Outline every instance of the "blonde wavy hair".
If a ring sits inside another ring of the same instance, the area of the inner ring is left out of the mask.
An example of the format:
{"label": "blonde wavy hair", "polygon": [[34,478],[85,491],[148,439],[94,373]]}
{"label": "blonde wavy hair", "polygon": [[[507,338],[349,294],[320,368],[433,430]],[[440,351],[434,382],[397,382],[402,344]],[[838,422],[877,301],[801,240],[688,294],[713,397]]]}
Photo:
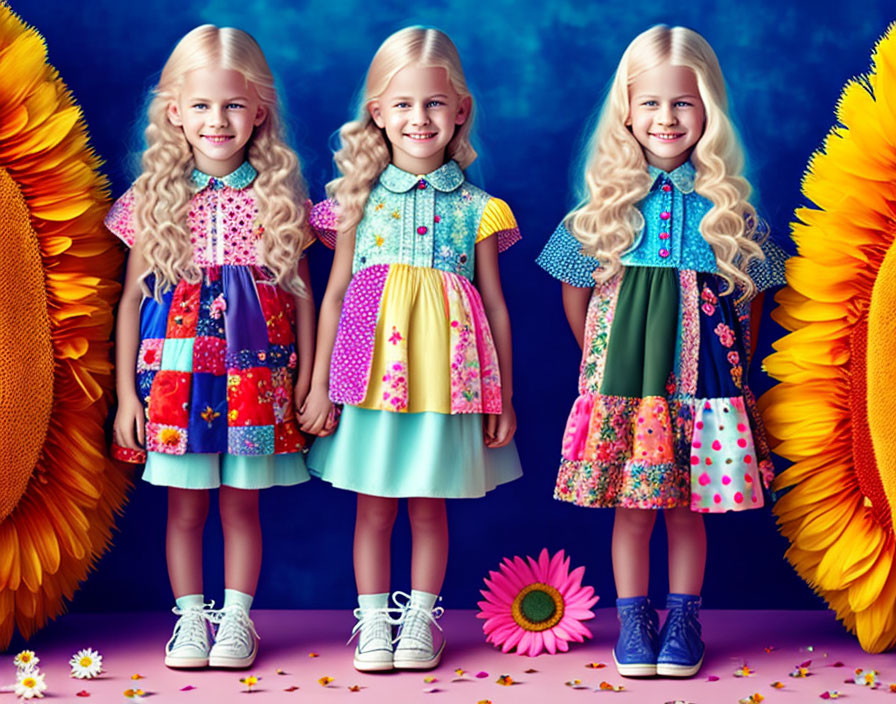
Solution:
{"label": "blonde wavy hair", "polygon": [[334,155],[336,165],[342,175],[327,184],[327,194],[338,203],[338,234],[352,233],[362,218],[365,204],[376,181],[392,160],[391,146],[383,130],[375,124],[368,109],[369,104],[384,93],[394,75],[403,68],[412,66],[445,68],[450,82],[461,99],[471,97],[471,108],[464,123],[456,127],[455,133],[446,148],[446,158],[456,160],[462,169],[466,169],[478,156],[471,143],[474,113],[472,97],[467,84],[458,52],[450,38],[439,29],[411,26],[398,31],[386,39],[378,49],[367,72],[365,83],[355,119],[344,124],[339,131],[341,147]]}
{"label": "blonde wavy hair", "polygon": [[265,121],[256,127],[249,142],[247,158],[259,174],[253,184],[259,220],[264,226],[260,257],[282,287],[296,295],[305,295],[296,267],[308,235],[305,204],[307,191],[296,154],[286,143],[279,115],[277,95],[272,74],[260,47],[249,34],[238,29],[202,25],[192,30],[179,41],[166,62],[148,108],[149,124],[145,131],[147,147],[142,156],[142,172],[135,184],[135,228],[151,273],[156,276],[155,297],[175,286],[181,279],[196,283],[202,276],[194,261],[186,215],[195,189],[189,179],[194,167],[192,150],[181,129],[170,122],[167,115],[169,105],[177,100],[185,75],[194,70],[211,67],[239,71],[267,110]]}
{"label": "blonde wavy hair", "polygon": [[644,219],[637,205],[649,192],[651,182],[643,149],[626,125],[630,111],[629,87],[638,76],[667,61],[675,66],[686,66],[694,71],[705,110],[705,128],[690,157],[697,173],[695,191],[713,203],[700,223],[700,232],[714,251],[720,275],[728,283],[724,293],[729,294],[738,286],[747,297],[755,294],[755,285],[745,271],[751,260],[764,258],[758,241],[763,235],[755,210],[748,200],[752,187],[742,175],[744,160],[742,147],[729,117],[724,79],[716,55],[706,40],[698,33],[688,28],[657,25],[637,36],[624,52],[588,147],[581,202],[565,219],[567,227],[582,244],[585,253],[598,258],[603,266],[595,275],[603,282],[621,271],[621,254],[632,246],[636,235],[644,226]]}

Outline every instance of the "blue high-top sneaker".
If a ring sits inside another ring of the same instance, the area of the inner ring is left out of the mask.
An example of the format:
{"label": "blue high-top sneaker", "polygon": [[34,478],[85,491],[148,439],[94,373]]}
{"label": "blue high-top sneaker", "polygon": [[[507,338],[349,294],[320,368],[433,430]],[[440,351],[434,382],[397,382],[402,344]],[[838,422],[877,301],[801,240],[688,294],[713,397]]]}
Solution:
{"label": "blue high-top sneaker", "polygon": [[659,622],[657,613],[645,595],[637,597],[619,598],[616,601],[618,618],[620,622],[620,636],[612,654],[619,674],[626,677],[641,677],[657,675],[658,626]]}
{"label": "blue high-top sneaker", "polygon": [[667,601],[668,615],[659,636],[661,644],[657,660],[656,673],[661,676],[680,677],[689,677],[695,675],[701,668],[705,652],[705,645],[701,638],[701,627],[698,618],[701,601],[699,595],[677,594],[668,594]]}

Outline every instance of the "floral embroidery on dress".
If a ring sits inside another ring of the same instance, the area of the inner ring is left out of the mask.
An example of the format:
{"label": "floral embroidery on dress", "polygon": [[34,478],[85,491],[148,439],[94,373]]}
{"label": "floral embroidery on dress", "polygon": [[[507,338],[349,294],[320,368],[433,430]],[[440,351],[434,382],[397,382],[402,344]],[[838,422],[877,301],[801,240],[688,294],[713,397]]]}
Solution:
{"label": "floral embroidery on dress", "polygon": [[222,292],[213,300],[210,306],[210,317],[214,319],[219,319],[227,308],[227,303]]}
{"label": "floral embroidery on dress", "polygon": [[396,360],[386,364],[386,371],[383,376],[383,380],[385,388],[383,392],[383,402],[392,407],[392,410],[399,411],[403,410],[407,408],[407,364],[402,360]]}
{"label": "floral embroidery on dress", "polygon": [[729,348],[734,345],[734,332],[726,323],[718,323],[714,329],[715,334],[717,335],[721,343],[724,347]]}
{"label": "floral embroidery on dress", "polygon": [[394,346],[401,342],[404,338],[394,325],[392,327],[392,332],[389,338],[389,342],[391,342]]}
{"label": "floral embroidery on dress", "polygon": [[614,277],[613,279],[596,287],[589,302],[584,339],[587,352],[583,357],[580,378],[580,393],[596,393],[599,389],[602,381],[609,335],[614,316],[616,299],[615,293],[620,283],[620,277]]}
{"label": "floral embroidery on dress", "polygon": [[[679,365],[679,393],[691,397],[696,395],[699,360],[699,343],[700,335],[699,314],[697,310],[697,287],[696,272],[689,270],[684,270],[679,273],[680,286],[681,334],[679,342],[680,346]],[[712,291],[704,287],[701,297],[708,302],[717,300]]]}
{"label": "floral embroidery on dress", "polygon": [[717,297],[712,290],[711,290],[705,285],[700,296],[703,302],[701,308],[706,315],[714,315],[718,301]]}

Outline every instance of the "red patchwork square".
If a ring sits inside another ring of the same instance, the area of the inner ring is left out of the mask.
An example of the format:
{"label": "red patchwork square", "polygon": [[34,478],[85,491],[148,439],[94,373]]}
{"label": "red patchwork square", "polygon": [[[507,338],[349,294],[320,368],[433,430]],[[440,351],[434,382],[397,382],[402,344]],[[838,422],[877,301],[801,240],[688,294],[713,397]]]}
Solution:
{"label": "red patchwork square", "polygon": [[191,373],[187,372],[168,370],[162,370],[157,372],[153,380],[149,395],[148,420],[153,423],[180,427],[185,429],[188,425],[188,413],[191,387]]}
{"label": "red patchwork square", "polygon": [[200,299],[201,283],[190,283],[183,281],[176,286],[168,316],[166,338],[188,338],[195,337],[200,305]]}
{"label": "red patchwork square", "polygon": [[275,454],[298,452],[306,446],[306,440],[293,420],[289,422],[275,425]]}
{"label": "red patchwork square", "polygon": [[258,297],[266,324],[270,343],[277,345],[290,345],[294,340],[294,319],[295,313],[293,300],[291,296],[274,285],[257,282]]}
{"label": "red patchwork square", "polygon": [[210,373],[221,376],[226,373],[225,357],[226,353],[226,340],[222,338],[201,336],[195,339],[193,347],[193,371]]}
{"label": "red patchwork square", "polygon": [[229,426],[258,426],[274,424],[273,395],[270,369],[262,367],[254,367],[246,369],[228,369],[227,393]]}

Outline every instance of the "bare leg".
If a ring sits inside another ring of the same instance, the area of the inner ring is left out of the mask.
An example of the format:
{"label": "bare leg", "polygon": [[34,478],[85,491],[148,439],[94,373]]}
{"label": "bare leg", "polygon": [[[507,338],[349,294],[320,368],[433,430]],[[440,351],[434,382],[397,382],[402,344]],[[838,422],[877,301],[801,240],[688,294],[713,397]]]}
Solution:
{"label": "bare leg", "polygon": [[358,493],[357,508],[353,555],[357,589],[359,594],[382,594],[390,591],[390,547],[392,531],[398,510],[398,499],[372,496]]}
{"label": "bare leg", "polygon": [[262,535],[259,517],[258,498],[258,490],[244,490],[222,485],[220,489],[219,502],[224,541],[225,571],[225,587],[254,596],[260,571],[262,555]]}
{"label": "bare leg", "polygon": [[618,598],[624,598],[647,595],[649,578],[649,544],[656,517],[656,510],[638,509],[616,508],[612,540],[612,561]]}
{"label": "bare leg", "polygon": [[409,514],[412,533],[412,553],[411,584],[413,589],[438,595],[441,589],[445,574],[448,556],[449,538],[445,500],[430,498],[410,498],[408,502]]}
{"label": "bare leg", "polygon": [[190,594],[203,594],[202,556],[204,527],[208,513],[209,501],[209,490],[194,490],[168,487],[168,511],[166,535],[166,552],[169,577],[175,599]]}
{"label": "bare leg", "polygon": [[705,529],[702,515],[692,511],[687,507],[664,510],[668,539],[669,585],[669,593],[700,595],[704,577],[707,546]]}

